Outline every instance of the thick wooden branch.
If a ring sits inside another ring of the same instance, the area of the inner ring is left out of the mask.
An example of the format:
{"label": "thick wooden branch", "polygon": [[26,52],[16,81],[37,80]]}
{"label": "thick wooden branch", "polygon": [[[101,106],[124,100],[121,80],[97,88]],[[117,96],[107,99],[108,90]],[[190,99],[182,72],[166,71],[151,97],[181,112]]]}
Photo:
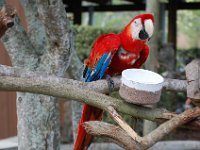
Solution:
{"label": "thick wooden branch", "polygon": [[15,19],[15,24],[11,29],[6,32],[7,34],[4,35],[2,39],[3,42],[9,55],[13,66],[23,67],[28,66],[30,70],[33,70],[37,64],[39,59],[37,55],[37,54],[33,53],[35,52],[35,49],[31,42],[29,37],[20,23],[20,20],[17,16]]}
{"label": "thick wooden branch", "polygon": [[[108,93],[109,91],[108,85],[106,80],[101,80],[93,82],[87,83],[83,83],[79,81],[61,78],[55,76],[47,76],[49,75],[47,73],[43,72],[38,72],[28,71],[28,70],[17,67],[11,67],[3,65],[0,65],[0,75],[5,76],[23,77],[32,78],[39,78],[44,80],[49,80],[61,83],[70,84],[72,84],[78,86],[78,88],[80,84],[80,88],[88,88],[101,93]],[[186,91],[187,87],[187,82],[186,80],[170,79],[165,79],[164,85],[164,89],[176,91]],[[114,85],[114,89],[115,91],[119,90],[120,84],[120,77],[113,77]],[[48,79],[46,78],[48,77]]]}
{"label": "thick wooden branch", "polygon": [[190,121],[199,116],[200,116],[200,109],[199,107],[187,110],[181,114],[176,116],[170,120],[164,123],[157,128],[146,136],[142,137],[140,142],[136,139],[134,139],[124,130],[117,126],[112,125],[107,123],[95,121],[85,122],[83,125],[87,133],[97,136],[104,136],[108,137],[112,139],[119,145],[123,147],[126,145],[125,149],[129,150],[134,149],[138,150],[143,149],[147,149],[154,145],[154,144],[160,140],[165,136],[178,127]]}
{"label": "thick wooden branch", "polygon": [[[61,97],[76,100],[80,102],[82,102],[95,106],[105,110],[108,106],[112,106],[118,110],[122,111],[120,112],[125,112],[129,114],[134,114],[138,117],[146,116],[148,118],[154,120],[156,119],[155,116],[162,118],[162,113],[164,113],[168,111],[164,109],[155,109],[151,110],[150,108],[147,108],[126,103],[121,100],[113,98],[97,92],[91,90],[91,88],[86,88],[87,86],[78,85],[80,86],[78,88],[75,84],[74,86],[72,80],[65,80],[68,82],[61,82],[62,80],[58,81],[60,82],[55,82],[55,80],[48,79],[47,77],[44,81],[44,79],[36,78],[24,78],[14,77],[4,76],[0,76],[0,89],[2,90],[15,91],[27,92],[43,94],[57,97]],[[150,112],[153,114],[149,115],[149,113]],[[82,82],[77,82],[80,83]]]}
{"label": "thick wooden branch", "polygon": [[189,97],[193,102],[196,106],[200,106],[200,59],[195,59],[185,67],[186,75],[186,77],[189,82],[189,83],[187,87],[187,97]]}
{"label": "thick wooden branch", "polygon": [[157,128],[153,131],[144,137],[144,139],[142,139],[146,142],[144,143],[148,143],[149,148],[150,147],[154,144],[160,140],[166,135],[168,134],[175,129],[180,126],[185,124],[198,117],[199,115],[200,117],[200,108],[198,107],[195,108],[186,110],[186,111],[181,114],[178,115],[174,117],[168,121],[162,124]]}
{"label": "thick wooden branch", "polygon": [[109,106],[107,110],[112,117],[118,124],[122,129],[125,129],[123,130],[127,132],[126,133],[136,141],[136,142],[141,143],[143,142],[141,137],[129,126],[117,112],[113,107]]}
{"label": "thick wooden branch", "polygon": [[[48,76],[43,74],[44,76],[39,75],[39,73],[34,73],[30,71],[22,70],[15,68],[0,65],[0,88],[1,90],[26,92],[42,94],[70,99],[71,99],[101,108],[105,110],[109,106],[114,107],[117,111],[131,115],[137,117],[153,121],[161,122],[171,118],[171,115],[166,115],[166,113],[170,113],[165,109],[158,109],[160,108],[154,109],[148,108],[127,103],[122,100],[110,97],[96,92],[100,92],[107,93],[108,91],[107,81],[100,81],[89,83],[84,83],[77,81],[69,79],[58,78],[54,76]],[[199,123],[193,123],[198,128]],[[119,78],[115,78],[116,81],[119,82]],[[192,124],[189,125],[192,127]],[[118,87],[115,88],[118,89]]]}
{"label": "thick wooden branch", "polygon": [[[7,74],[13,75],[13,76],[0,76],[0,90],[13,91],[17,91],[35,93],[42,94],[76,100],[77,101],[86,103],[90,105],[98,107],[105,110],[109,106],[111,106],[120,112],[128,114],[132,116],[153,121],[161,122],[167,120],[165,119],[170,119],[171,115],[166,115],[166,113],[170,113],[165,109],[158,109],[160,108],[153,109],[135,105],[126,103],[122,100],[110,97],[100,93],[93,91],[94,89],[102,92],[101,88],[102,82],[104,86],[104,93],[107,88],[107,81],[99,81],[91,83],[83,83],[78,81],[67,79],[57,78],[52,76],[48,77],[37,77],[36,73],[34,76],[28,72],[21,73],[16,70],[14,71],[10,67],[11,71],[7,70]],[[28,76],[28,78],[22,77],[17,77],[18,75]],[[195,123],[196,128],[199,124]],[[12,77],[16,74],[16,77]],[[1,68],[0,71],[1,73]]]}
{"label": "thick wooden branch", "polygon": [[87,133],[88,133],[95,136],[104,136],[112,139],[115,143],[128,150],[138,149],[141,148],[142,150],[142,145],[141,145],[133,140],[123,129],[119,127],[108,123],[96,121],[88,121],[90,122],[85,122],[83,125]]}
{"label": "thick wooden branch", "polygon": [[[56,73],[59,77],[60,76],[65,73],[66,69],[69,67],[71,59],[73,49],[72,48],[72,42],[71,38],[72,36],[72,32],[70,24],[68,20],[66,19],[67,17],[64,6],[62,0],[36,0],[36,3],[38,7],[38,12],[42,22],[43,22],[45,29],[47,33],[48,42],[47,48],[48,46],[52,47],[47,51],[49,52],[45,52],[41,60],[41,63],[47,63],[47,65],[51,65],[53,67],[51,68],[58,68],[56,69]],[[48,59],[52,60],[52,65]],[[46,70],[43,68],[41,68],[41,70]]]}
{"label": "thick wooden branch", "polygon": [[[37,72],[30,71],[17,67],[11,67],[3,65],[0,65],[0,76],[5,76],[20,77],[36,79],[39,79],[47,81],[51,81],[57,83],[70,84],[76,86],[78,87],[76,88],[80,88],[84,89],[89,88],[87,89],[93,90],[97,92],[103,93],[107,93],[109,92],[108,85],[106,80],[101,80],[93,82],[88,83],[80,82],[80,81],[63,78],[60,78],[55,76],[49,75],[45,72],[35,71]],[[112,78],[115,84],[114,85],[114,89],[115,91],[119,90],[120,83],[120,79],[119,77],[116,77]]]}
{"label": "thick wooden branch", "polygon": [[171,79],[165,79],[164,86],[165,89],[167,90],[178,91],[182,92],[186,92],[188,83],[187,82],[186,80]]}
{"label": "thick wooden branch", "polygon": [[42,20],[37,16],[39,16],[38,11],[38,7],[35,0],[28,0],[30,1],[24,0],[20,0],[21,3],[23,7],[25,14],[24,14],[26,18],[25,17],[26,25],[28,25],[24,28],[28,29],[26,31],[30,39],[32,46],[33,44],[35,48],[35,52],[40,56],[47,52],[48,48],[49,42],[47,38],[47,34],[43,22],[42,24]]}

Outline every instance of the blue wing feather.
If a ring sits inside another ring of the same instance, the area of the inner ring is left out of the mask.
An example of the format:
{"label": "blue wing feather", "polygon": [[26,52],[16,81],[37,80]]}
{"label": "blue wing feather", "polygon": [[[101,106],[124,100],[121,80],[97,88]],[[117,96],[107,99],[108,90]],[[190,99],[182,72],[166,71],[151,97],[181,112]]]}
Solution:
{"label": "blue wing feather", "polygon": [[112,57],[112,53],[110,52],[111,53],[106,53],[101,57],[96,66],[94,70],[92,72],[92,69],[88,68],[87,69],[87,70],[84,76],[85,76],[85,82],[89,82],[99,80],[97,79],[102,79],[102,77],[103,77],[108,66],[110,62]]}
{"label": "blue wing feather", "polygon": [[90,68],[88,68],[85,76],[85,80],[87,80],[89,78],[92,71]]}
{"label": "blue wing feather", "polygon": [[106,70],[111,60],[112,56],[111,53],[107,58],[103,65],[101,69],[100,76],[100,80],[104,75]]}

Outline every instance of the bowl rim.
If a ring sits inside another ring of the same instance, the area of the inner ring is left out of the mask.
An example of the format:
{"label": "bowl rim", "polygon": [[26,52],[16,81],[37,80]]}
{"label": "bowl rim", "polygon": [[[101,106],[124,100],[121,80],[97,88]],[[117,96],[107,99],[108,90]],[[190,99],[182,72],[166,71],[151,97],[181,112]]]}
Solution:
{"label": "bowl rim", "polygon": [[[156,85],[163,84],[164,80],[164,78],[159,74],[155,72],[149,70],[143,69],[131,68],[133,69],[127,69],[123,71],[122,72],[122,78],[124,78],[124,79],[129,81],[132,82],[145,85]],[[126,76],[125,74],[127,71],[131,71],[129,70],[137,71],[141,71],[148,72],[155,75],[159,77],[161,81],[160,81],[156,83],[148,82],[144,83],[138,82],[140,81],[135,81]]]}

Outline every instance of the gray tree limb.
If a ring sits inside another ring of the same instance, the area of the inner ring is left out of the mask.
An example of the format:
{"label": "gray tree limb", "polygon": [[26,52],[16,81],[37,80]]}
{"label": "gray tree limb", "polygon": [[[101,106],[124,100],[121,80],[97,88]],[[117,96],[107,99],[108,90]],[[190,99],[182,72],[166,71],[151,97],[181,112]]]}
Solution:
{"label": "gray tree limb", "polygon": [[190,121],[199,116],[200,116],[200,108],[197,107],[192,109],[187,110],[181,114],[162,124],[157,128],[151,132],[147,135],[139,138],[139,142],[137,137],[133,138],[124,130],[117,126],[102,122],[97,121],[93,121],[85,122],[83,126],[85,126],[84,127],[88,133],[97,136],[105,136],[114,139],[114,141],[118,141],[116,143],[122,147],[123,147],[128,150],[137,149],[135,150],[140,150],[147,149],[151,147],[165,136],[178,127]]}
{"label": "gray tree limb", "polygon": [[[3,65],[0,65],[0,75],[3,76],[23,77],[30,78],[35,78],[45,80],[50,80],[55,82],[67,84],[71,84],[81,88],[87,88],[91,89],[100,93],[108,93],[109,91],[108,87],[107,82],[106,80],[101,80],[93,82],[87,83],[82,82],[75,80],[63,78],[61,78],[51,75],[47,75],[49,74],[45,72],[35,71],[29,71],[29,70],[18,67],[11,67]],[[186,80],[170,79],[165,79],[164,83],[163,88],[167,90],[178,91],[186,92],[187,86],[188,84]],[[120,77],[113,77],[112,79],[114,82],[114,90],[117,91],[119,90],[121,81],[120,82]]]}
{"label": "gray tree limb", "polygon": [[[58,78],[54,76],[47,77],[42,77],[40,76],[36,77],[37,75],[30,71],[20,71],[16,68],[8,67],[8,69],[6,72],[6,66],[0,65],[0,89],[3,90],[19,91],[26,92],[36,93],[54,96],[57,97],[63,97],[68,99],[72,99],[77,101],[86,103],[102,109],[106,110],[108,106],[112,106],[118,111],[131,115],[136,117],[143,118],[153,121],[161,122],[172,118],[177,115],[170,113],[165,109],[158,109],[160,108],[153,109],[135,105],[126,103],[119,99],[113,98],[97,92],[104,92],[104,93],[108,92],[108,86],[106,81],[102,80],[94,82],[89,83],[85,83],[69,79]],[[194,127],[199,127],[199,123],[195,123]],[[114,79],[119,80],[118,77]],[[190,124],[191,127],[194,126]],[[7,74],[7,76],[4,75]],[[15,73],[16,70],[16,75]],[[19,77],[22,76],[24,77]]]}
{"label": "gray tree limb", "polygon": [[166,90],[178,91],[182,92],[186,92],[188,84],[189,83],[185,80],[171,79],[167,78],[166,80],[165,78],[164,87]]}
{"label": "gray tree limb", "polygon": [[91,134],[96,136],[107,137],[111,138],[115,143],[128,150],[139,149],[140,145],[135,143],[137,142],[135,141],[128,135],[127,134],[123,129],[118,126],[113,125],[108,123],[96,121],[95,121],[84,122],[83,126],[85,129],[87,133]]}

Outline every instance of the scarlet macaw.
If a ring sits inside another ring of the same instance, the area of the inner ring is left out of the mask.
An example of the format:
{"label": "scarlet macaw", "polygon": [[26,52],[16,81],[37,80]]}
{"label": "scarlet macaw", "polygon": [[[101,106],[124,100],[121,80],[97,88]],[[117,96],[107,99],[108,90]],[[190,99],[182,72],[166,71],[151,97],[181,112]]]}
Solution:
{"label": "scarlet macaw", "polygon": [[[85,82],[89,82],[94,81],[101,79],[104,75],[108,75],[112,76],[121,73],[124,69],[133,68],[139,68],[146,60],[148,56],[149,52],[149,48],[146,43],[151,37],[153,33],[154,25],[153,27],[154,19],[153,14],[142,14],[133,18],[128,25],[124,28],[122,32],[118,34],[113,34],[113,33],[101,35],[97,39],[93,45],[92,50],[89,57],[85,61],[85,68],[83,72],[83,78]],[[92,136],[86,133],[86,132],[82,126],[82,123],[88,121],[101,120],[103,111],[101,109],[84,104],[83,113],[82,111],[82,116],[79,123],[77,139],[75,140],[74,150],[86,150],[89,146],[92,140]]]}

